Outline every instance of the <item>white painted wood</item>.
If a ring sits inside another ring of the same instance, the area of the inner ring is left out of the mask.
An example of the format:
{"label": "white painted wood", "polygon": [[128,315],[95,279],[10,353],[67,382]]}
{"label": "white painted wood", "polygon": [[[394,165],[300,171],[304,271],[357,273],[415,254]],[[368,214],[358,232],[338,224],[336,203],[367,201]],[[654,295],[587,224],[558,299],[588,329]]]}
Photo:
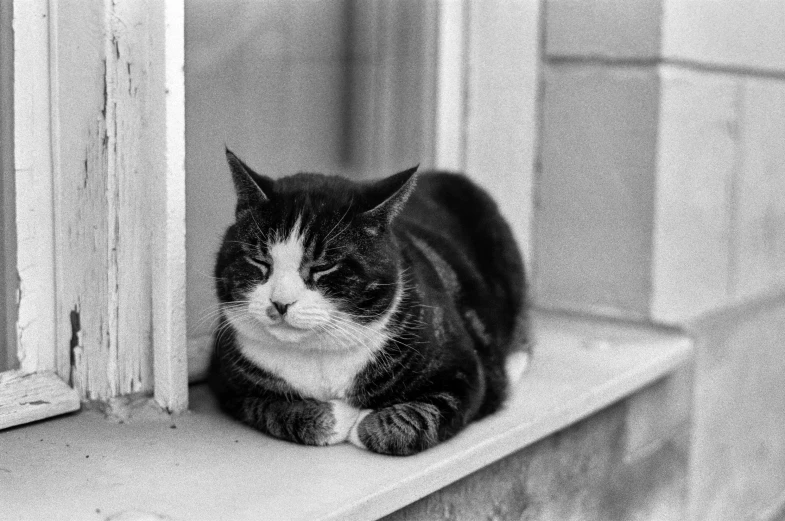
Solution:
{"label": "white painted wood", "polygon": [[105,56],[105,16],[103,2],[57,4],[52,14],[52,48],[53,155],[57,170],[55,178],[55,215],[57,299],[57,347],[63,351],[57,371],[73,384],[83,399],[102,399],[112,395],[107,368],[116,360],[111,343],[117,343],[116,319],[107,304],[110,272],[117,268],[110,260],[108,204],[115,204],[116,193],[109,190],[108,169],[109,134],[115,131],[114,93],[110,96],[107,74],[110,65]]}
{"label": "white painted wood", "polygon": [[461,171],[465,168],[465,119],[467,60],[466,56],[468,15],[469,9],[464,0],[441,0],[439,4],[438,21],[436,107],[435,128],[435,167],[442,169]]}
{"label": "white painted wood", "polygon": [[19,279],[19,295],[17,333],[17,346],[20,369],[26,372],[55,369],[55,293],[53,233],[53,197],[50,131],[49,80],[49,16],[47,0],[19,0],[14,2],[14,126],[16,189],[17,270]]}
{"label": "white painted wood", "polygon": [[13,127],[16,243],[17,259],[16,265],[19,281],[16,338],[20,369],[0,373],[0,429],[75,410],[80,406],[78,394],[53,371],[57,368],[55,296],[55,260],[53,196],[54,179],[52,158],[50,88],[50,53],[49,6],[46,0],[13,2],[14,50],[14,87]]}
{"label": "white painted wood", "polygon": [[51,372],[27,373],[17,370],[0,373],[0,429],[34,421],[80,409],[80,402],[78,394],[55,374]]}
{"label": "white painted wood", "polygon": [[[346,444],[323,448],[307,447],[272,439],[220,413],[212,396],[202,385],[193,389],[193,413],[174,419],[177,429],[170,429],[171,422],[139,421],[114,426],[97,414],[87,413],[0,434],[0,447],[11,447],[11,461],[2,463],[13,475],[3,490],[6,509],[25,519],[82,519],[94,516],[96,507],[109,514],[137,508],[175,519],[369,520],[377,519],[577,421],[651,383],[686,363],[692,352],[690,339],[671,331],[607,321],[591,321],[556,315],[535,314],[533,333],[536,340],[534,359],[508,404],[501,412],[473,425],[452,440],[417,456],[402,458],[375,455]],[[48,501],[40,501],[40,488],[29,484],[47,482]],[[15,464],[16,453],[29,459]],[[116,483],[124,484],[119,494]]]}
{"label": "white painted wood", "polygon": [[[38,0],[14,3],[15,55],[15,172],[20,290],[18,337],[20,371],[9,375],[0,406],[8,407],[7,422],[28,421],[66,410],[59,397],[45,398],[47,392],[68,396],[68,410],[74,410],[73,397],[104,400],[127,393],[150,392],[157,383],[156,400],[172,413],[187,408],[184,308],[184,229],[183,2],[136,2],[132,0],[62,4]],[[48,384],[35,384],[36,399],[13,402],[8,397],[29,393],[24,386],[38,381],[45,370]],[[76,387],[78,392],[66,392],[67,385],[53,376],[53,371]],[[158,364],[154,381],[153,359]]]}
{"label": "white painted wood", "polygon": [[186,300],[185,199],[185,126],[184,67],[184,0],[166,1],[163,16],[165,24],[164,38],[165,124],[165,168],[162,190],[164,197],[158,208],[159,223],[154,240],[156,263],[153,275],[154,361],[155,397],[159,405],[171,412],[182,412],[188,408],[188,362],[186,342],[186,323],[185,304]]}
{"label": "white painted wood", "polygon": [[57,253],[57,346],[66,349],[59,371],[68,375],[84,399],[104,400],[123,394],[155,391],[156,399],[170,411],[184,411],[187,402],[184,313],[184,220],[185,208],[184,185],[183,2],[126,1],[58,4],[52,22],[55,43],[52,47],[54,116],[55,202]]}
{"label": "white painted wood", "polygon": [[20,370],[0,373],[0,429],[79,408],[79,401],[75,393],[55,375],[47,372],[56,369],[55,337],[53,213],[52,172],[50,135],[48,2],[44,0],[13,2],[14,50],[14,136],[16,227],[17,271],[19,282],[16,344]]}

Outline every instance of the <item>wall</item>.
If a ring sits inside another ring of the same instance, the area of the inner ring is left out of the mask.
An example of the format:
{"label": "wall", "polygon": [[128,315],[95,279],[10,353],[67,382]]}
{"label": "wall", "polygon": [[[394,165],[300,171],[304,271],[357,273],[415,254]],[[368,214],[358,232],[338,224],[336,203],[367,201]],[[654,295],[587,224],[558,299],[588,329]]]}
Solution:
{"label": "wall", "polygon": [[358,178],[388,175],[418,163],[425,167],[432,162],[432,75],[425,73],[433,67],[433,34],[426,29],[435,18],[431,4],[420,2],[359,2],[348,0],[333,2],[294,2],[270,0],[263,2],[215,2],[207,0],[186,1],[186,90],[188,313],[189,337],[208,341],[216,306],[212,275],[214,260],[223,232],[233,219],[235,198],[223,151],[224,143],[261,173],[275,177],[305,171],[346,174]]}
{"label": "wall", "polygon": [[541,167],[536,186],[535,227],[535,291],[538,304],[649,321],[663,321],[691,328],[700,338],[696,363],[690,489],[694,519],[736,519],[773,509],[785,501],[785,477],[780,470],[785,450],[776,426],[785,424],[781,321],[785,310],[785,62],[785,5],[775,2],[716,2],[682,1],[644,2],[547,0],[546,11]]}
{"label": "wall", "polygon": [[[785,136],[785,68],[780,57],[785,50],[783,31],[767,31],[771,20],[782,20],[785,10],[776,3],[758,3],[756,9],[741,8],[743,3],[665,2],[660,17],[649,2],[577,2],[549,0],[546,11],[546,48],[541,179],[538,188],[537,257],[539,301],[544,305],[571,306],[611,313],[677,322],[785,282],[785,214],[785,152],[779,144]],[[738,14],[739,25],[721,30],[706,20],[729,20]],[[577,253],[582,262],[574,262],[562,253]]]}

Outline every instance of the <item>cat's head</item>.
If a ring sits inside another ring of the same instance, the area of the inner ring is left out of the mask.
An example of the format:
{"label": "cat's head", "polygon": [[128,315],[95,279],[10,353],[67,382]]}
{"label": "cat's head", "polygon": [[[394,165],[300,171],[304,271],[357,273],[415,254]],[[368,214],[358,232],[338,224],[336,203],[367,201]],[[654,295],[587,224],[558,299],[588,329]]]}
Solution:
{"label": "cat's head", "polygon": [[358,347],[373,341],[370,337],[378,333],[401,298],[399,265],[390,227],[414,189],[416,167],[375,182],[361,183],[334,176],[302,173],[276,180],[257,174],[227,149],[226,154],[237,194],[236,220],[225,236],[216,267],[217,288],[223,314],[238,333],[261,340],[266,336],[296,346],[330,349]]}

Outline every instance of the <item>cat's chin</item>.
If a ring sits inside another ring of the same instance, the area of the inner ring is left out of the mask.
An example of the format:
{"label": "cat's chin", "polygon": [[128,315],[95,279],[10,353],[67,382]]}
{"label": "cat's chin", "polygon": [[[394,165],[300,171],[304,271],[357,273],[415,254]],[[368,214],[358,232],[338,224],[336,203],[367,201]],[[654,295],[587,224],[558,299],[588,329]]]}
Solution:
{"label": "cat's chin", "polygon": [[268,333],[279,341],[289,343],[299,343],[314,334],[314,331],[310,330],[297,328],[285,323],[280,323],[267,326],[265,328]]}

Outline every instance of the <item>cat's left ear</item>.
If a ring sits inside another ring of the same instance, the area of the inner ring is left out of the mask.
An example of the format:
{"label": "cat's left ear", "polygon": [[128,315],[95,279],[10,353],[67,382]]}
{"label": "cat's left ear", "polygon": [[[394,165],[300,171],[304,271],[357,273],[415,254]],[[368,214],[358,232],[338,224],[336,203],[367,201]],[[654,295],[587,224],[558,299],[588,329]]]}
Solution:
{"label": "cat's left ear", "polygon": [[366,205],[371,208],[362,213],[363,217],[383,225],[389,225],[402,208],[413,192],[418,178],[416,174],[419,165],[398,173],[376,182],[367,187],[364,193]]}

